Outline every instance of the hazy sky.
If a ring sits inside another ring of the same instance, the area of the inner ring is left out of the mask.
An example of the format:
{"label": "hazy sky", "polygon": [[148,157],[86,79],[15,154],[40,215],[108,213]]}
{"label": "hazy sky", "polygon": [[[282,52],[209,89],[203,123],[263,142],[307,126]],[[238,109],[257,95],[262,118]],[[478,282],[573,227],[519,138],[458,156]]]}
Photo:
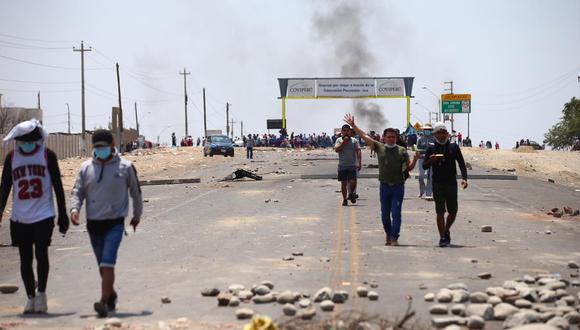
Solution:
{"label": "hazy sky", "polygon": [[[3,0],[0,12],[0,90],[4,106],[36,107],[36,91],[40,90],[45,124],[50,132],[67,131],[66,103],[70,104],[72,132],[81,130],[80,53],[71,51],[83,41],[94,49],[85,56],[87,130],[108,124],[112,107],[117,105],[115,62],[120,64],[125,126],[135,127],[134,101],[138,108],[142,133],[150,140],[168,141],[173,130],[180,137],[184,135],[183,77],[177,73],[185,67],[190,73],[187,83],[189,99],[189,133],[195,137],[203,135],[202,88],[206,88],[208,129],[225,129],[225,104],[230,101],[236,136],[240,134],[240,121],[244,122],[244,134],[266,132],[266,119],[281,118],[278,77],[338,77],[346,57],[340,43],[362,48],[369,56],[363,63],[372,76],[414,76],[412,121],[428,121],[427,108],[436,112],[437,99],[422,87],[426,86],[437,94],[443,93],[443,82],[453,80],[455,93],[472,93],[471,137],[475,144],[482,140],[499,141],[502,147],[510,146],[522,137],[541,142],[545,132],[559,120],[564,103],[580,95],[580,19],[580,1],[282,1],[272,0],[216,1],[51,1]],[[294,100],[287,103],[288,129],[297,133],[328,132],[341,125],[343,114],[353,111],[350,100]],[[391,127],[405,127],[405,100],[378,100]],[[318,30],[317,19],[336,17],[335,10],[346,3],[358,20],[345,17],[331,34]],[[467,115],[456,115],[455,129],[467,136]],[[356,28],[361,34],[348,34]]]}

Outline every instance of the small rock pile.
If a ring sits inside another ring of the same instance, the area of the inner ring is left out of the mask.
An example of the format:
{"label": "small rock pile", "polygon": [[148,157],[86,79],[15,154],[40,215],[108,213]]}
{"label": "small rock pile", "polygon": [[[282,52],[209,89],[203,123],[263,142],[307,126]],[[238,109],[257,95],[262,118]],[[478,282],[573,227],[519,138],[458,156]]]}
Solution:
{"label": "small rock pile", "polygon": [[553,208],[545,214],[558,218],[561,218],[566,215],[567,216],[573,217],[578,216],[580,215],[580,210],[576,209],[575,210],[572,208],[568,206],[564,206],[561,210],[558,208]]}
{"label": "small rock pile", "polygon": [[[426,302],[437,302],[428,309],[433,316],[432,325],[438,328],[465,326],[471,329],[483,329],[487,321],[503,321],[503,329],[510,329],[534,323],[546,324],[562,330],[569,330],[571,325],[580,325],[580,293],[578,289],[580,281],[576,280],[570,281],[562,278],[560,274],[541,274],[536,277],[528,275],[513,280],[505,281],[502,286],[489,287],[483,292],[470,292],[464,283],[454,283],[436,293],[429,293],[424,296]],[[567,267],[575,271],[570,277],[578,277],[578,264],[571,260]]]}
{"label": "small rock pile", "polygon": [[[248,290],[244,285],[238,284],[233,284],[229,286],[227,290],[222,292],[219,288],[206,288],[201,291],[202,296],[209,297],[216,297],[219,306],[239,307],[241,303],[249,304],[252,303],[256,305],[262,304],[275,303],[282,305],[282,312],[287,316],[293,316],[298,317],[304,320],[310,320],[316,315],[317,309],[313,303],[318,303],[320,309],[324,312],[330,312],[334,310],[336,304],[344,304],[349,298],[349,293],[343,290],[335,291],[328,287],[321,288],[312,296],[308,293],[287,290],[280,292],[274,290],[274,284],[269,281],[264,281],[259,284],[254,285]],[[356,289],[358,298],[367,298],[370,300],[375,301],[379,299],[379,294],[374,291],[370,291],[365,287],[361,286]],[[237,319],[250,319],[256,314],[251,308],[240,308],[235,311]],[[376,288],[376,283],[372,285]]]}

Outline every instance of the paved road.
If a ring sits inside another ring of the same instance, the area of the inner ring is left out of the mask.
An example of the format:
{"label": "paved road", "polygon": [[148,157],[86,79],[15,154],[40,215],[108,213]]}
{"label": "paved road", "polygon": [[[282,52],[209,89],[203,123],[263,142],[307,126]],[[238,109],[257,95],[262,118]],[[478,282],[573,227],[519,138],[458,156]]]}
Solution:
{"label": "paved road", "polygon": [[[341,206],[338,182],[331,180],[304,180],[299,177],[304,174],[335,173],[337,157],[331,152],[256,152],[256,161],[248,162],[242,158],[211,158],[203,169],[188,169],[183,177],[200,176],[203,183],[195,184],[142,187],[146,202],[142,226],[124,238],[119,255],[117,287],[120,295],[119,309],[116,315],[132,325],[157,325],[158,321],[186,317],[203,327],[209,324],[236,327],[242,323],[235,320],[233,308],[219,308],[214,298],[203,298],[199,293],[202,288],[216,286],[224,289],[234,282],[250,286],[264,280],[273,281],[279,291],[287,289],[313,293],[324,285],[352,292],[364,282],[377,282],[380,299],[376,302],[353,298],[335,312],[353,309],[388,316],[402,315],[410,298],[421,321],[430,322],[422,296],[454,282],[464,282],[474,291],[526,274],[545,272],[561,272],[566,279],[571,274],[565,267],[568,260],[580,260],[580,219],[554,219],[543,214],[542,209],[569,205],[579,208],[580,193],[557,185],[520,178],[516,181],[473,180],[468,189],[460,192],[460,211],[453,232],[453,248],[438,249],[433,204],[415,197],[418,191],[416,179],[407,181],[400,247],[384,247],[384,236],[379,219],[378,182],[374,179],[359,180],[359,203],[346,207]],[[0,326],[11,322],[45,328],[78,328],[103,324],[95,318],[92,305],[100,293],[97,270],[84,227],[76,227],[64,238],[55,234],[51,253],[51,271],[48,290],[50,315],[22,317],[23,287],[17,294],[0,296]],[[0,250],[0,282],[20,283],[17,250],[3,246]],[[264,181],[216,182],[243,164],[264,174]],[[258,312],[283,319],[280,305],[251,306]],[[9,244],[7,228],[6,223],[0,229],[0,243]],[[490,280],[480,280],[475,276],[486,270],[495,276]],[[293,252],[305,254],[292,261],[281,260]],[[481,233],[481,225],[493,225],[494,233]],[[161,296],[171,297],[172,304],[161,305]],[[364,163],[376,163],[365,153]],[[370,174],[377,169],[363,169]],[[424,284],[428,290],[418,289]]]}

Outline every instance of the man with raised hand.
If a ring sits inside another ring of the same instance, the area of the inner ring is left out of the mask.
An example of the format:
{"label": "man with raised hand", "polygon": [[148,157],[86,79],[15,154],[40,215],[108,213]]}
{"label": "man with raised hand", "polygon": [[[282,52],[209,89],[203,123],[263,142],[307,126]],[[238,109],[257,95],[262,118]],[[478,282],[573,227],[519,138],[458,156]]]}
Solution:
{"label": "man with raised hand", "polygon": [[389,128],[385,129],[383,134],[384,144],[374,140],[355,124],[354,116],[348,114],[344,116],[344,121],[352,127],[366,143],[369,146],[376,152],[379,169],[381,213],[381,218],[386,237],[386,245],[399,246],[398,242],[402,220],[401,212],[404,196],[405,172],[413,169],[418,158],[416,153],[411,163],[406,148],[397,145],[397,131],[393,128]]}

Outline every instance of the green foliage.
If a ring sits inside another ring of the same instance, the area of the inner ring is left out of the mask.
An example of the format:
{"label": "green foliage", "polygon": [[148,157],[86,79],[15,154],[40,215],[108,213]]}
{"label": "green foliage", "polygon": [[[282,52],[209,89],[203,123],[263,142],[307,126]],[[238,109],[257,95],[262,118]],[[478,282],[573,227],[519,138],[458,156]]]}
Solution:
{"label": "green foliage", "polygon": [[562,112],[563,116],[560,121],[551,128],[545,135],[545,140],[544,142],[556,149],[565,149],[570,148],[574,149],[580,145],[580,100],[573,97],[570,102],[566,103]]}

